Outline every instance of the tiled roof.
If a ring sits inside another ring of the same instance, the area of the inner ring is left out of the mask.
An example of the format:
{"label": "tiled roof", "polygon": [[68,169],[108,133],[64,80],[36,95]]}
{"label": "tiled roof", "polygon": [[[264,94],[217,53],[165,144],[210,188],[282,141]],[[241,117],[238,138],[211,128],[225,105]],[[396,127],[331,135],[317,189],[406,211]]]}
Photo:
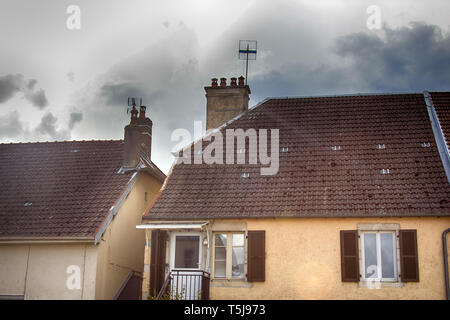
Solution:
{"label": "tiled roof", "polygon": [[[450,215],[450,189],[435,142],[423,94],[384,94],[347,96],[269,99],[220,130],[224,133],[225,129],[249,128],[262,129],[280,128],[280,148],[287,147],[289,152],[280,152],[280,168],[278,174],[271,176],[260,176],[260,165],[179,164],[174,167],[161,194],[145,215],[145,219],[192,219],[258,217],[359,217],[382,216],[429,216]],[[249,178],[242,178],[241,173],[249,173]]]}
{"label": "tiled roof", "polygon": [[0,144],[0,238],[20,237],[27,238],[93,237],[98,227],[104,220],[110,208],[120,196],[130,179],[132,174],[117,174],[122,162],[124,143],[120,141],[77,141],[33,143]]}
{"label": "tiled roof", "polygon": [[440,122],[448,148],[450,148],[450,93],[446,92],[431,92],[432,101]]}

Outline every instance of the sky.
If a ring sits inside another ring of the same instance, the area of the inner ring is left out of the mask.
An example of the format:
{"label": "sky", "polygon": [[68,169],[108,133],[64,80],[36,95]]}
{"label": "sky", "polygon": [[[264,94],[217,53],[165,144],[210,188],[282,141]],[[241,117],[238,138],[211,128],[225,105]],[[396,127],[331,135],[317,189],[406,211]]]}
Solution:
{"label": "sky", "polygon": [[98,140],[123,139],[124,127],[129,121],[127,97],[142,98],[153,124],[152,161],[167,174],[173,160],[170,153],[179,141],[171,141],[171,134],[175,129],[184,128],[194,133],[194,121],[202,121],[205,128],[206,106],[204,86],[210,85],[212,77],[237,77],[246,73],[244,62],[238,59],[238,42],[245,39],[258,40],[257,59],[249,63],[248,83],[252,91],[250,107],[269,97],[306,96],[369,93],[421,92],[425,90],[450,91],[450,1],[440,0],[425,1],[421,0],[371,1],[359,0],[167,0],[163,1],[145,0],[39,0],[1,0],[0,6],[0,143],[75,140]]}

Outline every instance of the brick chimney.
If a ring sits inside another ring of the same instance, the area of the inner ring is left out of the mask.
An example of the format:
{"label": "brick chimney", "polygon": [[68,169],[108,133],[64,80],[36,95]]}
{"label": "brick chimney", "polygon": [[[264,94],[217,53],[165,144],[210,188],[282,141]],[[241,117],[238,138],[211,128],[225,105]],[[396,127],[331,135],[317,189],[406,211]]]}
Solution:
{"label": "brick chimney", "polygon": [[147,162],[151,160],[151,150],[152,128],[152,121],[145,116],[146,107],[141,105],[138,113],[135,105],[133,105],[131,112],[131,119],[129,124],[125,127],[124,142],[125,145],[123,159],[123,168],[136,168],[139,163],[141,158],[146,158]]}
{"label": "brick chimney", "polygon": [[207,130],[216,128],[240,114],[248,110],[248,106],[250,90],[249,86],[244,84],[244,78],[242,75],[238,80],[235,78],[231,78],[230,85],[227,85],[226,78],[221,78],[219,86],[217,78],[213,78],[210,86],[205,86],[207,104],[206,105],[207,110],[206,129]]}

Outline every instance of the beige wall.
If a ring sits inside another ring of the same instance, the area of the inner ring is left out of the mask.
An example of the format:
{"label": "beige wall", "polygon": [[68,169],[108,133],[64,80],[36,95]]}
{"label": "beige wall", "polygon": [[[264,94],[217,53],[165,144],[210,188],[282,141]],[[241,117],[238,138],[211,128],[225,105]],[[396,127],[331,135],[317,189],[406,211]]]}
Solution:
{"label": "beige wall", "polygon": [[[445,299],[445,290],[442,245],[442,232],[450,226],[450,218],[410,218],[356,219],[352,218],[338,219],[292,219],[288,218],[272,219],[229,220],[215,221],[212,225],[213,230],[227,231],[227,225],[232,225],[236,222],[240,223],[242,228],[249,230],[266,230],[266,282],[254,283],[223,281],[211,281],[211,299],[218,299]],[[340,230],[356,230],[358,223],[398,223],[401,229],[417,229],[420,283],[405,283],[399,288],[385,288],[377,289],[359,288],[357,283],[341,283],[340,236]]]}
{"label": "beige wall", "polygon": [[[18,294],[25,295],[25,299],[93,299],[95,296],[95,285],[96,263],[97,251],[93,244],[5,244],[0,245],[0,295],[14,295]],[[81,284],[80,289],[69,289],[66,284],[68,279],[72,274],[67,273],[68,267],[72,265],[79,267]]]}
{"label": "beige wall", "polygon": [[[162,183],[153,177],[141,172],[132,190],[120,208],[117,214],[107,228],[99,244],[96,291],[96,299],[112,299],[130,271],[131,270],[142,272],[144,271],[144,262],[145,232],[141,229],[136,229],[137,225],[141,224],[142,215],[149,204],[151,203],[161,187]],[[147,192],[147,202],[145,199],[145,192]]]}

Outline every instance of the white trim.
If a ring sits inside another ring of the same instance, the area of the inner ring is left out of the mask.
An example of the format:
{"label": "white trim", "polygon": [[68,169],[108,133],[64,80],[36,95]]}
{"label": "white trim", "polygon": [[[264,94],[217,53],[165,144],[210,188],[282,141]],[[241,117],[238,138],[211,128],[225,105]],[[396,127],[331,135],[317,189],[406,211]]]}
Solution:
{"label": "white trim", "polygon": [[207,222],[203,222],[199,223],[151,223],[139,225],[136,226],[137,229],[200,229],[198,230],[203,229],[201,228],[209,223]]}
{"label": "white trim", "polygon": [[[170,270],[191,270],[193,271],[202,269],[202,233],[198,232],[172,232],[170,236]],[[178,236],[198,236],[199,238],[199,256],[198,267],[196,268],[175,268],[175,261],[176,241],[176,237]]]}
{"label": "white trim", "polygon": [[106,230],[107,227],[114,217],[118,212],[121,206],[130,193],[133,187],[137,180],[138,174],[138,172],[135,172],[129,180],[125,189],[122,193],[120,197],[110,209],[108,215],[104,221],[102,223],[98,229],[95,235],[94,240],[94,244],[97,244],[100,240],[101,237]]}

